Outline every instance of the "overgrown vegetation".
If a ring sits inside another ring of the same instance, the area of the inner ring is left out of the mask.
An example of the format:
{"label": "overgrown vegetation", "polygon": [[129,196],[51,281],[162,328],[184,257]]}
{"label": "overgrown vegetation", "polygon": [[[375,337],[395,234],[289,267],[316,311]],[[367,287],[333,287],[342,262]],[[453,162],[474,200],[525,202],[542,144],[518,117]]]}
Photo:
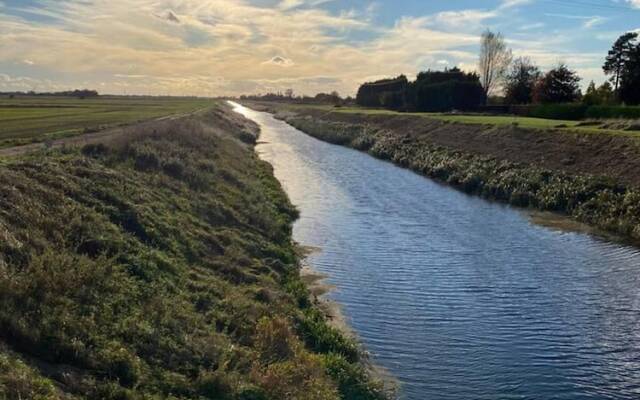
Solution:
{"label": "overgrown vegetation", "polygon": [[237,118],[217,109],[198,117],[159,123],[135,135],[77,149],[63,149],[4,162],[0,171],[0,399],[243,399],[381,399],[385,397],[361,366],[358,346],[329,325],[315,307],[299,277],[296,252],[291,240],[291,224],[297,214],[272,174],[272,168],[254,155],[252,130]]}
{"label": "overgrown vegetation", "polygon": [[640,107],[601,105],[591,105],[579,103],[573,104],[543,104],[520,107],[514,107],[512,112],[522,115],[539,118],[558,120],[568,120],[577,121],[589,118],[592,119],[612,119],[616,118],[629,119],[640,119]]}
{"label": "overgrown vegetation", "polygon": [[607,178],[588,175],[574,175],[458,151],[436,146],[419,138],[395,134],[364,124],[352,124],[308,117],[286,117],[287,122],[307,133],[320,139],[366,151],[379,158],[389,160],[399,165],[452,185],[466,192],[480,195],[487,198],[523,207],[528,207],[567,214],[578,220],[640,243],[640,190],[623,186]]}

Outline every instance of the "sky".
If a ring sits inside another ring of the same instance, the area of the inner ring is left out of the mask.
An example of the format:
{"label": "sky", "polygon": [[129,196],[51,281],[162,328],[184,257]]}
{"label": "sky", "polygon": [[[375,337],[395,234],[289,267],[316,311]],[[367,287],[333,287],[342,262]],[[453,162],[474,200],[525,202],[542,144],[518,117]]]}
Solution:
{"label": "sky", "polygon": [[627,31],[640,30],[640,0],[458,0],[438,1],[416,0],[34,0],[0,0],[0,91],[21,90],[49,91],[88,88],[111,94],[227,96],[282,91],[291,88],[297,94],[337,91],[343,95],[353,95],[362,82],[403,74],[412,77],[422,70],[457,66],[468,71],[476,70],[480,34],[487,29],[502,32],[516,57],[528,56],[544,70],[564,61],[581,75],[584,87],[592,80],[600,83],[606,80],[600,68],[608,50],[617,37]]}

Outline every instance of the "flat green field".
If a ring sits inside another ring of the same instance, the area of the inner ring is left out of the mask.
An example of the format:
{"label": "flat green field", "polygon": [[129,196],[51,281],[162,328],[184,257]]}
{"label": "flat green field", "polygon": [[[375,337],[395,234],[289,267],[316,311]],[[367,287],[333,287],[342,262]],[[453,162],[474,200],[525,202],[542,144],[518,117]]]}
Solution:
{"label": "flat green field", "polygon": [[459,123],[501,126],[516,124],[521,127],[525,128],[542,129],[554,129],[560,131],[599,134],[620,135],[636,137],[640,136],[640,132],[616,129],[607,129],[602,127],[598,124],[583,125],[580,121],[560,120],[513,116],[501,116],[470,114],[424,113],[402,113],[395,111],[380,109],[372,109],[357,107],[347,107],[337,108],[332,106],[310,105],[289,105],[289,107],[298,108],[313,108],[326,110],[328,112],[375,115],[392,115],[415,116]]}
{"label": "flat green field", "polygon": [[97,98],[87,99],[64,97],[40,97],[28,96],[12,98],[3,95],[0,99],[0,147],[9,147],[79,134],[166,116],[187,113],[213,105],[213,100],[196,98],[122,97],[102,96]]}

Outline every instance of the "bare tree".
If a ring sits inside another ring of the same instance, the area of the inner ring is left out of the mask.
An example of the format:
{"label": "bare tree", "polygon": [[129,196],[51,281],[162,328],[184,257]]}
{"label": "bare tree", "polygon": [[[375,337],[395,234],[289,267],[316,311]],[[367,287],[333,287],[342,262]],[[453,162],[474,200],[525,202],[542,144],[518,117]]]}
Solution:
{"label": "bare tree", "polygon": [[512,59],[512,54],[511,49],[507,48],[506,43],[501,33],[495,33],[487,29],[481,36],[481,45],[479,65],[479,71],[481,83],[484,89],[486,96],[489,96],[493,91],[499,87],[507,72]]}

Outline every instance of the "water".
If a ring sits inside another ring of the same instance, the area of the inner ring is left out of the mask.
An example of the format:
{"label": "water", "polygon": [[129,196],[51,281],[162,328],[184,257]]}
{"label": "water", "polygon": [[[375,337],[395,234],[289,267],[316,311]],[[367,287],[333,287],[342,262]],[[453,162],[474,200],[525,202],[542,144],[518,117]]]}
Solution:
{"label": "water", "polygon": [[412,399],[640,399],[640,252],[633,248],[605,242],[580,233],[561,232],[534,225],[519,211],[464,194],[359,152],[318,141],[267,115],[239,107],[238,111],[261,125],[262,131],[258,153],[273,165],[278,178],[302,216],[293,228],[295,241],[322,249],[310,257],[311,266],[331,277],[330,282],[339,288],[331,296],[344,305],[345,313],[376,362],[389,370],[402,382],[402,397]]}

